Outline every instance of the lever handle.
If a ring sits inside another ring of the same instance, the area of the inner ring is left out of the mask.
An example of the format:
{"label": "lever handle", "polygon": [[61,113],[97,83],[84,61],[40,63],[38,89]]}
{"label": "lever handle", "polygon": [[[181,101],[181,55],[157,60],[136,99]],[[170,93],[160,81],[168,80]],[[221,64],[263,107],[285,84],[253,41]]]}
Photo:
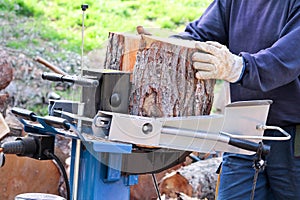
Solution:
{"label": "lever handle", "polygon": [[266,145],[262,145],[262,146],[258,143],[253,142],[246,140],[239,139],[235,138],[230,138],[228,144],[242,149],[251,151],[256,152],[260,149],[258,148],[262,148],[261,151],[262,151],[262,155],[267,155],[270,151],[270,146]]}
{"label": "lever handle", "polygon": [[65,119],[59,117],[51,116],[46,116],[42,118],[46,124],[48,124],[50,126],[57,128],[64,128],[62,129],[68,130],[70,129],[70,125],[68,121]]}
{"label": "lever handle", "polygon": [[75,84],[80,85],[86,87],[96,87],[99,85],[99,81],[97,80],[90,79],[78,76],[63,75],[55,73],[48,73],[46,72],[42,74],[42,78],[45,80],[53,81],[58,82],[66,82]]}
{"label": "lever handle", "polygon": [[32,111],[26,109],[15,107],[13,108],[12,109],[12,113],[17,116],[21,117],[28,120],[35,121],[37,120],[36,114]]}
{"label": "lever handle", "polygon": [[63,81],[62,78],[64,75],[56,73],[50,73],[44,72],[42,75],[42,79],[52,81],[61,82]]}

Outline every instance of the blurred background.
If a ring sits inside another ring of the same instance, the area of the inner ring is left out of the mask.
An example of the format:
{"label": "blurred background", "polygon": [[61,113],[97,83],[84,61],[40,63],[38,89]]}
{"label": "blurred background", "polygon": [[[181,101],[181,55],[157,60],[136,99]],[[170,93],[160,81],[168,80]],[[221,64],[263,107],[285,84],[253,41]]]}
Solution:
{"label": "blurred background", "polygon": [[107,40],[109,32],[136,32],[136,26],[141,25],[148,29],[155,35],[166,37],[171,33],[183,31],[186,24],[191,21],[197,19],[204,11],[212,0],[145,0],[141,1],[113,0],[92,0],[80,1],[58,0],[0,0],[0,48],[14,64],[14,81],[6,88],[0,92],[9,94],[10,98],[10,103],[13,107],[17,105],[33,110],[39,114],[47,114],[47,98],[54,92],[63,97],[67,94],[69,100],[71,95],[76,99],[78,93],[71,92],[68,85],[55,85],[49,82],[41,80],[40,75],[43,71],[50,71],[44,66],[33,60],[37,57],[40,57],[69,74],[79,74],[81,65],[82,17],[83,13],[81,9],[81,4],[88,4],[89,8],[84,13],[84,64],[96,67],[100,67],[106,40]]}

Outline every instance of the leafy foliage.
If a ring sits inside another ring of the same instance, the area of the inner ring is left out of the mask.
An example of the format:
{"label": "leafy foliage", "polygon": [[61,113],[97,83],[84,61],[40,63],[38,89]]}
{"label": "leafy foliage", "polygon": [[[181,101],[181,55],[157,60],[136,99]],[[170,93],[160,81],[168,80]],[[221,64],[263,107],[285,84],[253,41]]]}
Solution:
{"label": "leafy foliage", "polygon": [[[84,13],[85,35],[85,50],[89,51],[95,48],[99,48],[107,38],[108,32],[112,31],[119,32],[135,32],[136,25],[142,25],[146,27],[168,29],[175,31],[182,31],[187,22],[197,19],[212,0],[180,0],[182,1],[168,0],[163,1],[157,0],[146,0],[142,1],[126,0],[87,0],[83,2],[90,6]],[[81,41],[82,19],[83,12],[80,7],[82,2],[66,0],[0,0],[0,12],[7,13],[13,12],[18,15],[34,18],[31,28],[23,31],[35,31],[43,40],[47,40],[58,43],[59,45],[76,52],[80,52]]]}

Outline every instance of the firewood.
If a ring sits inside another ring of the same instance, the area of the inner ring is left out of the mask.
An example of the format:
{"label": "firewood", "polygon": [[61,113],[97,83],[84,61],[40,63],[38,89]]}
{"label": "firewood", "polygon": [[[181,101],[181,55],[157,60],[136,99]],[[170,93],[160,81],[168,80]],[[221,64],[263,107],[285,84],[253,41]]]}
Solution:
{"label": "firewood", "polygon": [[5,51],[1,50],[0,51],[0,90],[5,89],[9,84],[12,81],[13,77],[13,70],[8,60],[8,55]]}
{"label": "firewood", "polygon": [[6,161],[4,167],[1,168],[0,173],[0,199],[13,199],[16,195],[24,193],[40,193],[59,194],[59,184],[60,174],[59,170],[53,161],[48,160],[44,161],[36,160],[26,157],[19,157],[15,155],[6,155]]}
{"label": "firewood", "polygon": [[136,115],[160,117],[167,116],[176,116],[206,115],[210,113],[213,101],[213,91],[216,80],[199,80],[195,78],[195,71],[192,66],[191,56],[196,50],[194,41],[190,41],[170,38],[163,38],[152,36],[128,34],[116,33],[110,33],[107,49],[104,67],[108,69],[113,69],[132,72],[132,81],[133,85],[131,93],[129,110],[130,114]]}
{"label": "firewood", "polygon": [[169,176],[164,177],[161,181],[162,181],[159,186],[159,188],[161,195],[165,195],[164,194],[169,198],[176,198],[178,193],[182,193],[190,197],[192,196],[193,192],[193,187],[189,184],[189,180],[188,180],[178,172],[174,172]]}
{"label": "firewood", "polygon": [[9,127],[5,121],[1,113],[0,114],[0,140],[7,135],[10,131]]}
{"label": "firewood", "polygon": [[124,34],[118,33],[109,33],[109,38],[107,48],[106,55],[104,63],[104,68],[108,69],[112,69],[132,72],[136,60],[136,56],[139,46],[140,35],[129,34],[123,33]]}
{"label": "firewood", "polygon": [[[132,85],[130,97],[129,113],[133,115],[160,117],[189,116],[198,115],[206,115],[210,114],[213,101],[215,80],[198,80],[195,76],[195,71],[192,66],[191,55],[198,50],[195,47],[195,42],[191,41],[143,35],[119,33],[110,33],[109,36],[104,66],[105,69],[114,69],[128,72],[132,72]],[[131,199],[149,199],[156,196],[154,188],[149,186],[150,177],[142,174],[139,178],[139,184],[131,187]],[[142,184],[147,184],[146,189]],[[167,173],[164,170],[162,174]],[[190,188],[188,193],[190,194]]]}

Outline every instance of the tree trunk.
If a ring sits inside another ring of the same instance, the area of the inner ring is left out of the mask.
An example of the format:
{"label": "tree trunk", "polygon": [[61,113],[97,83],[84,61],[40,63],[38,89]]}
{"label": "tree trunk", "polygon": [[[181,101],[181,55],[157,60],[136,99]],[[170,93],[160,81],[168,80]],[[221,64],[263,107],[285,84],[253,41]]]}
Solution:
{"label": "tree trunk", "polygon": [[215,80],[199,80],[195,78],[195,72],[192,66],[191,57],[194,52],[197,51],[194,47],[194,42],[190,41],[166,38],[160,38],[152,36],[123,34],[117,33],[110,33],[105,62],[105,68],[133,72],[132,77],[132,81],[133,85],[131,90],[129,112],[134,115],[162,117],[181,116],[206,115],[210,113],[213,101],[213,92]]}

